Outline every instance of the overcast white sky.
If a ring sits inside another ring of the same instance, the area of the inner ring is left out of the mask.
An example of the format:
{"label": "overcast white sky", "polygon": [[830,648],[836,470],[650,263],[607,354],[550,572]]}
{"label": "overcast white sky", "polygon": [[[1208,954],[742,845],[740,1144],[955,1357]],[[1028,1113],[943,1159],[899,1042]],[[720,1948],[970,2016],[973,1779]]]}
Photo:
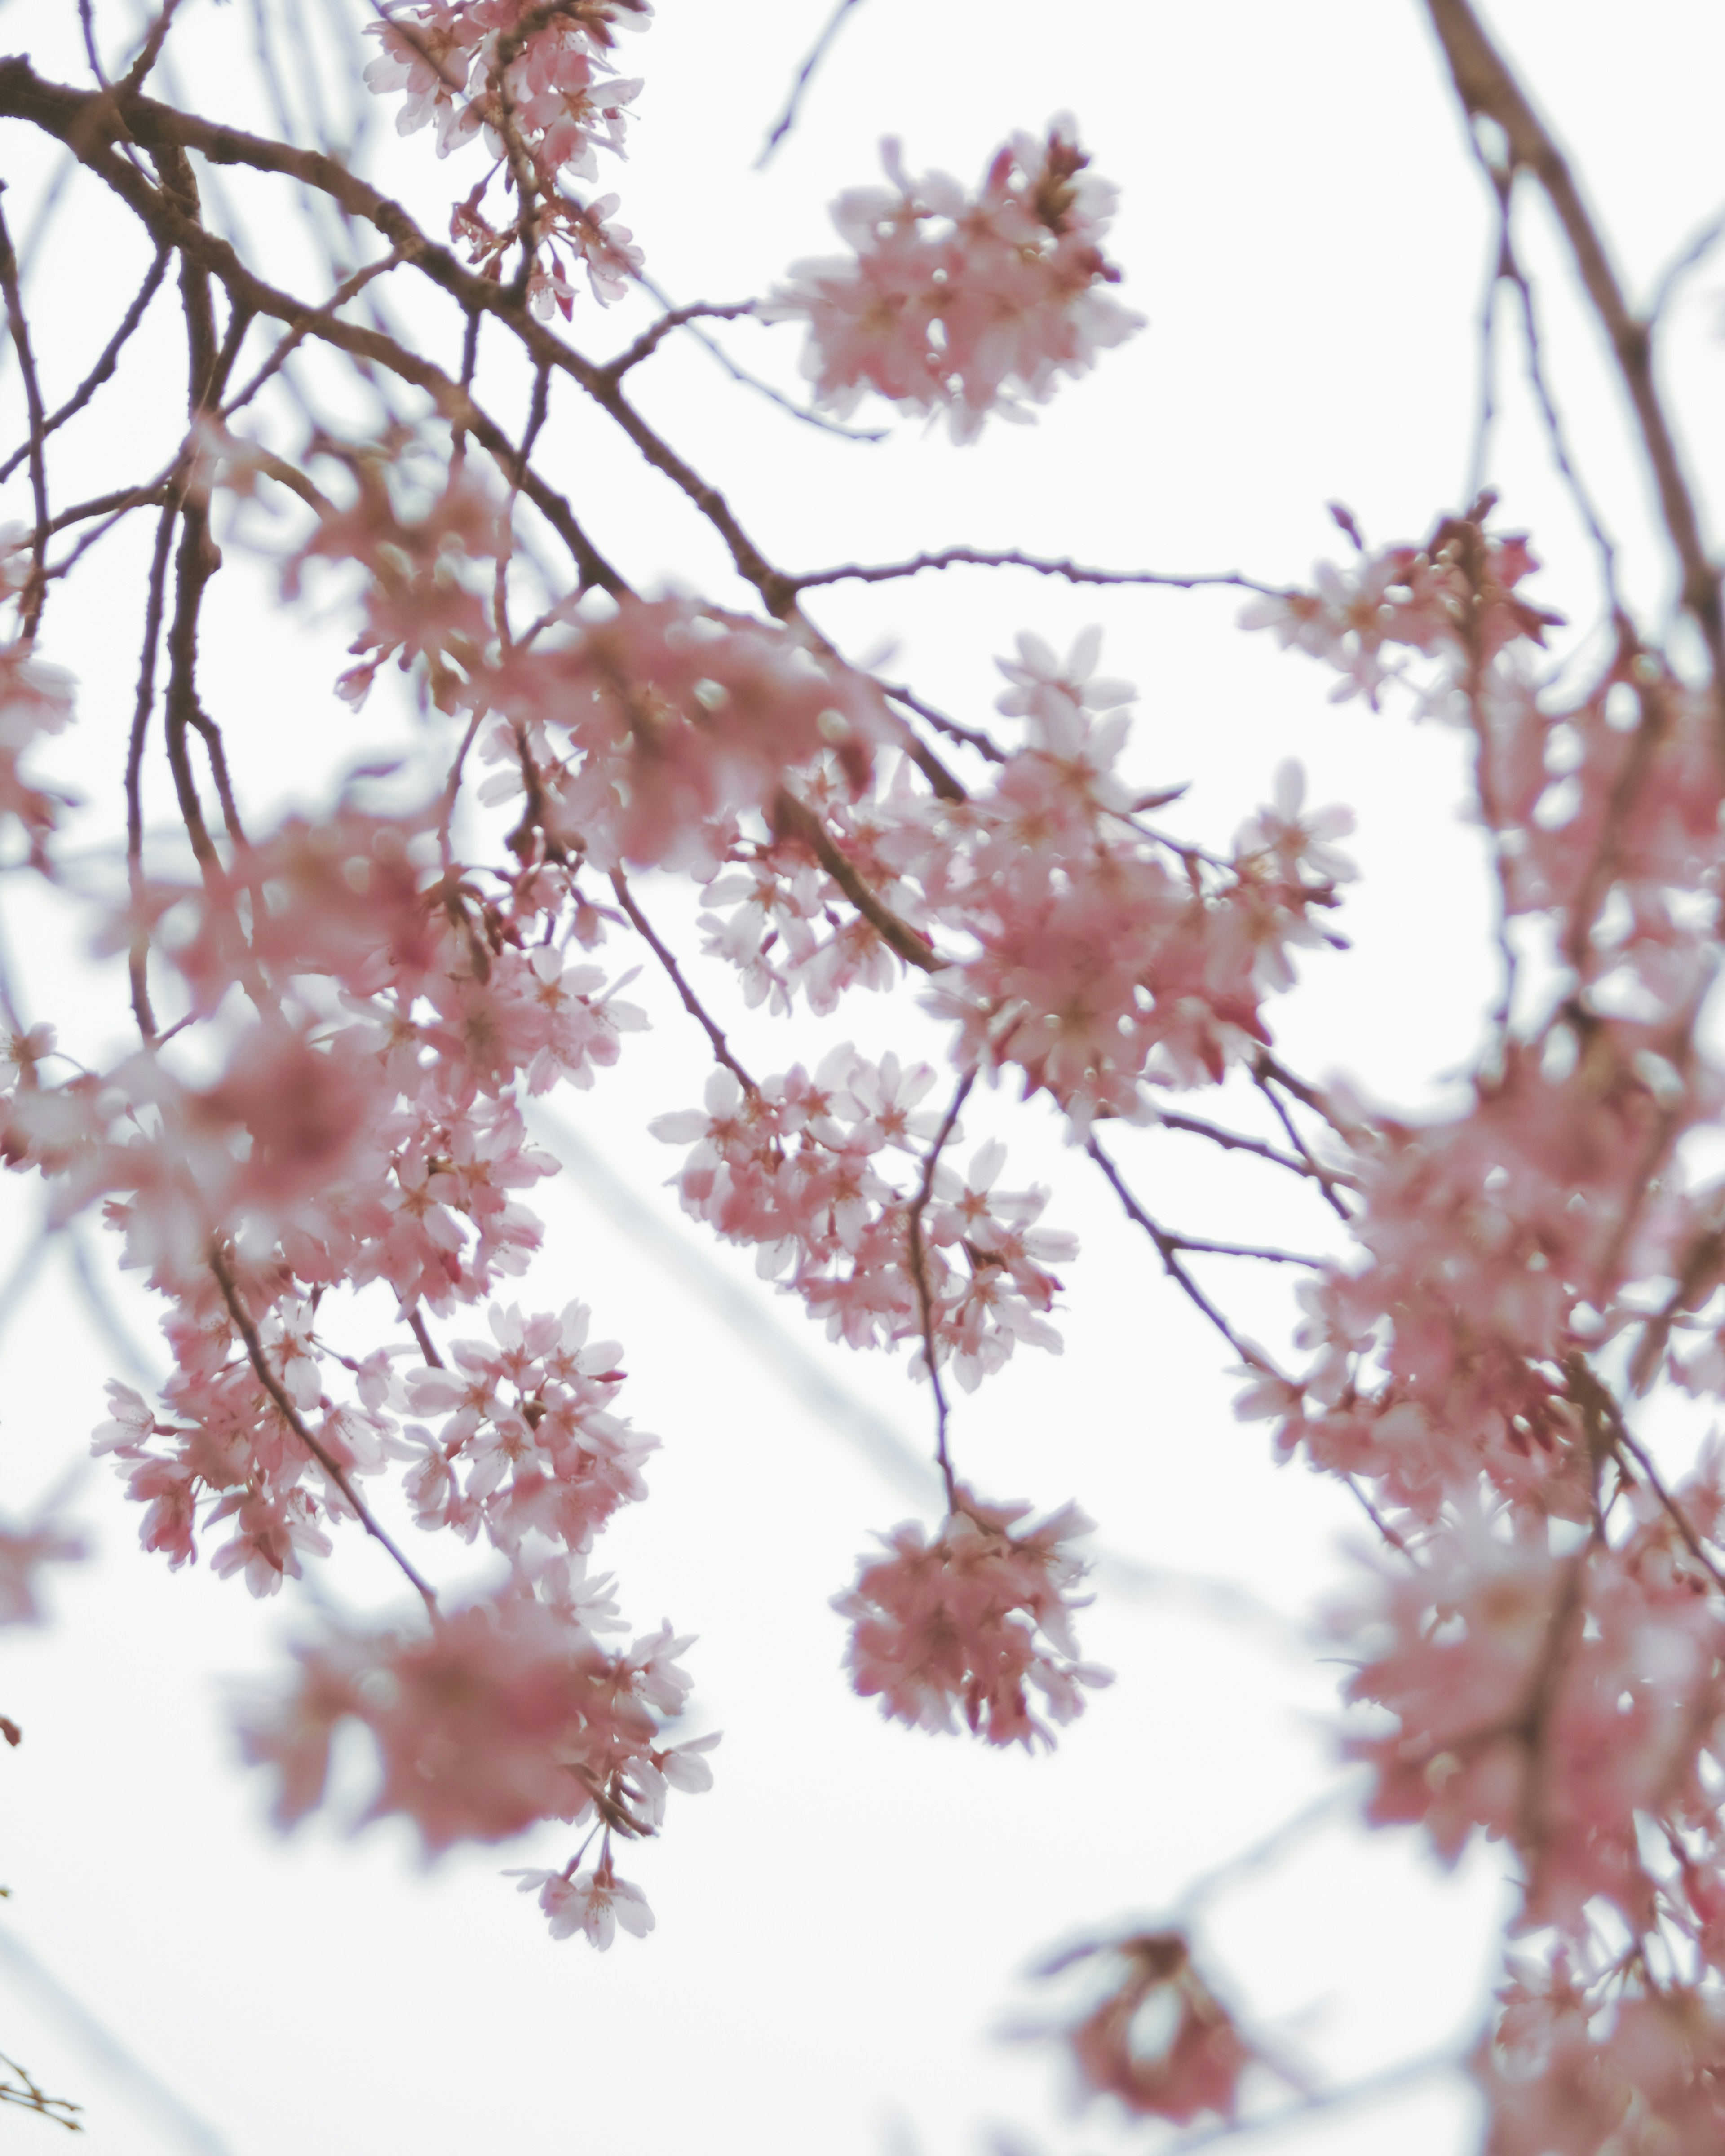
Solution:
{"label": "overcast white sky", "polygon": [[[922,1502],[927,1402],[901,1371],[831,1348],[679,1215],[644,1127],[699,1093],[699,1038],[644,979],[633,992],[654,1009],[655,1031],[593,1092],[556,1101],[570,1172],[539,1197],[552,1226],[531,1293],[537,1307],[580,1296],[629,1358],[626,1406],[663,1447],[651,1495],[603,1548],[644,1628],[668,1615],[700,1640],[695,1727],[724,1727],[709,1796],[674,1801],[669,1833],[625,1866],[648,1893],[659,1928],[596,1955],[554,1945],[496,1874],[509,1862],[561,1862],[560,1833],[427,1871],[406,1836],[376,1828],[351,1844],[321,1825],[280,1843],[223,1718],[223,1689],[269,1671],[302,1607],[253,1604],[238,1582],[172,1576],[136,1548],[136,1517],[93,1472],[76,1494],[100,1560],[65,1577],[56,1624],[8,1636],[0,1703],[28,1732],[0,1764],[0,2046],[83,2102],[93,2156],[542,2150],[958,2156],[1009,2128],[1027,2148],[1107,2151],[1134,2142],[1103,2109],[1075,2123],[1048,2058],[993,2035],[1039,1951],[1080,1929],[1167,1909],[1186,1887],[1336,1781],[1336,1670],[1297,1629],[1346,1589],[1358,1544],[1339,1496],[1233,1421],[1218,1346],[1157,1276],[1043,1111],[983,1101],[968,1127],[1013,1137],[1016,1172],[1055,1186],[1050,1216],[1085,1244],[1070,1272],[1064,1359],[1028,1358],[959,1406],[954,1440],[985,1489],[1052,1506],[1077,1497],[1121,1554],[1084,1626],[1086,1650],[1121,1674],[1051,1759],[1029,1760],[888,1727],[846,1691],[829,1598],[875,1529]],[[1346,501],[1374,539],[1416,536],[1461,504],[1476,398],[1486,200],[1414,0],[1103,0],[1055,13],[1029,0],[868,0],[854,10],[803,113],[764,173],[750,168],[828,0],[769,0],[746,11],[669,0],[628,63],[645,75],[620,213],[679,300],[762,292],[792,259],[829,245],[824,205],[875,172],[877,137],[970,181],[1010,130],[1068,110],[1123,194],[1113,249],[1148,326],[1032,428],[991,428],[973,449],[914,428],[875,448],[834,442],[732,387],[697,349],[670,346],[638,381],[647,410],[725,490],[772,555],[794,569],[963,541],[1169,570],[1237,567],[1271,581],[1342,548],[1323,508]],[[1055,643],[1104,622],[1108,671],[1142,690],[1134,767],[1147,785],[1192,780],[1186,824],[1224,841],[1292,752],[1319,800],[1348,800],[1363,879],[1348,901],[1346,957],[1325,957],[1276,1015],[1289,1058],[1412,1109],[1466,1065],[1493,984],[1477,846],[1457,817],[1463,770],[1456,742],[1325,699],[1327,681],[1235,628],[1230,595],[1076,592],[1017,575],[823,596],[821,624],[859,651],[896,639],[901,675],[961,713],[983,716],[998,687],[993,656],[1033,627]],[[1348,2081],[1461,2041],[1484,2000],[1503,1892],[1489,1850],[1440,1875],[1405,1836],[1366,1840],[1339,1821],[1204,1907],[1198,1936],[1217,1982],[1325,2080]],[[1497,0],[1489,13],[1571,145],[1637,292],[1725,195],[1725,18],[1703,0]],[[386,702],[357,722],[330,697],[340,624],[308,624],[237,557],[218,582],[207,638],[207,696],[258,803],[316,808],[331,774],[398,736]],[[104,1379],[121,1367],[79,1293],[64,1244],[7,1313],[0,1500],[15,1513],[82,1455]],[[81,677],[85,713],[59,767],[90,798],[80,837],[116,829],[124,726],[141,613],[142,528],[106,543],[80,596],[55,600],[49,653]],[[547,459],[603,544],[644,585],[670,577],[737,598],[711,539],[595,416],[553,417]],[[1543,276],[1558,386],[1613,526],[1630,542],[1632,588],[1657,602],[1662,569],[1595,343],[1574,311],[1537,209],[1523,228]],[[34,269],[39,345],[67,380],[97,347],[131,290],[138,244],[88,191],[68,198]],[[5,932],[31,1016],[59,1023],[93,1060],[125,1038],[123,991],[81,939],[8,880]],[[1144,1138],[1127,1150],[1159,1211],[1179,1224],[1309,1240],[1317,1211],[1227,1164]],[[1582,622],[1595,594],[1527,404],[1513,336],[1504,341],[1505,432],[1492,475],[1551,564],[1541,593]],[[1467,2144],[1471,2111],[1453,2082],[1426,2081],[1266,2136],[1265,2149],[1447,2156]],[[1697,277],[1676,313],[1671,367],[1704,472],[1717,469],[1725,263]],[[176,38],[191,95],[242,119],[249,1],[188,0]],[[845,1033],[874,1047],[939,1045],[906,1001],[789,1033],[716,998],[753,1064],[776,1069]],[[167,442],[136,382],[95,419],[89,492],[149,470]],[[69,0],[0,0],[0,44],[71,77],[79,68]],[[468,172],[377,138],[388,184],[436,227]],[[52,170],[19,130],[0,146],[16,234]],[[1291,1613],[1285,1646],[1189,1587],[1194,1575]],[[365,1551],[344,1546],[330,1589],[359,1607],[393,1588]],[[794,331],[726,333],[738,358],[793,382]],[[1269,1339],[1284,1331],[1279,1283],[1227,1281],[1243,1323]],[[182,367],[167,314],[140,346],[170,413]],[[13,1182],[0,1261],[30,1246],[35,1196]],[[583,304],[572,334],[594,352],[636,324]],[[123,1285],[109,1291],[152,1354],[154,1315]],[[267,192],[223,183],[256,232]],[[15,371],[0,372],[8,443],[18,425]]]}

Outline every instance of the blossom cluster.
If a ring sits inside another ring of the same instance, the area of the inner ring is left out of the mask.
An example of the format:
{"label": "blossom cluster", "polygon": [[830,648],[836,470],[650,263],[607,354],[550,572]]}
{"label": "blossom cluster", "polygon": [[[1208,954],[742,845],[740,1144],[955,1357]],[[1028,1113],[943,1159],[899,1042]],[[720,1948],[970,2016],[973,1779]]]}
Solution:
{"label": "blossom cluster", "polygon": [[1070,1613],[1086,1600],[1073,1593],[1089,1568],[1068,1546],[1089,1532],[1093,1524],[1072,1505],[1034,1527],[1014,1532],[1030,1507],[986,1505],[961,1486],[939,1534],[930,1543],[916,1522],[905,1522],[883,1540],[887,1558],[860,1560],[856,1582],[834,1605],[854,1622],[849,1656],[856,1690],[865,1697],[878,1697],[885,1716],[928,1730],[952,1732],[955,1705],[970,1728],[995,1745],[1051,1743],[1050,1733],[1032,1711],[1027,1685],[1040,1695],[1041,1709],[1057,1722],[1067,1723],[1084,1709],[1084,1691],[1111,1681],[1109,1673],[1078,1661]]}
{"label": "blossom cluster", "polygon": [[1717,1998],[1725,1961],[1718,1792],[1725,1769],[1725,1575],[1715,1555],[1725,1506],[1717,1452],[1708,1445],[1681,1472],[1635,1432],[1636,1404],[1663,1376],[1716,1401],[1722,1386],[1721,1194],[1683,1142],[1725,1106],[1725,1082],[1697,1033],[1725,864],[1717,704],[1628,632],[1596,679],[1567,694],[1532,663],[1553,619],[1518,592],[1534,564],[1525,543],[1451,518],[1423,547],[1388,549],[1250,616],[1337,669],[1346,693],[1394,694],[1473,736],[1479,806],[1498,871],[1509,973],[1501,1014],[1461,1112],[1410,1125],[1336,1096],[1337,1152],[1358,1194],[1348,1258],[1302,1289],[1304,1364],[1290,1377],[1260,1363],[1240,1411],[1276,1419],[1280,1445],[1367,1488],[1403,1550],[1345,1626],[1359,1658],[1349,1694],[1373,1719],[1357,1746],[1375,1769],[1374,1819],[1420,1822],[1451,1860],[1476,1830],[1505,1840],[1520,1862],[1523,1927],[1553,1941],[1545,1956],[1523,1956],[1478,2065],[1501,2156],[1652,2146],[1698,2152],[1717,2142],[1725,2051]]}
{"label": "blossom cluster", "polygon": [[[901,763],[860,793],[812,776],[806,785],[845,863],[947,960],[933,976],[932,1008],[957,1026],[958,1063],[1019,1070],[1028,1091],[1047,1091],[1081,1132],[1097,1115],[1151,1120],[1158,1095],[1214,1083],[1268,1042],[1263,1003],[1293,983],[1292,952],[1334,942],[1325,919],[1354,870],[1332,842],[1352,827],[1345,809],[1305,810],[1303,774],[1290,762],[1276,776],[1274,801],[1242,826],[1229,856],[1212,855],[1145,822],[1145,803],[1118,767],[1129,737],[1130,685],[1095,675],[1101,636],[1092,629],[1062,660],[1034,634],[1022,635],[999,707],[1024,722],[1025,740],[960,800],[913,784]],[[850,986],[886,987],[896,970],[875,929],[839,911],[843,887],[819,872],[795,827],[765,844],[744,842],[707,888],[706,949],[737,966],[750,998],[788,1010],[798,989],[823,1013]]]}
{"label": "blossom cluster", "polygon": [[[177,872],[140,807],[156,646],[146,650],[135,739],[125,896],[102,900],[105,948],[125,952],[140,1045],[64,1055],[1,985],[0,1156],[45,1178],[51,1228],[96,1206],[161,1300],[172,1372],[152,1398],[117,1383],[96,1435],[141,1511],[141,1535],[172,1565],[209,1562],[265,1595],[369,1533],[423,1598],[413,1620],[331,1619],[301,1640],[290,1681],[244,1712],[285,1825],[336,1799],[332,1747],[359,1736],[375,1767],[368,1816],[411,1820],[429,1854],[558,1821],[586,1836],[561,1867],[518,1870],[555,1937],[653,1928],[641,1889],[619,1875],[615,1844],[659,1831],[671,1790],[710,1783],[714,1738],[676,1741],[691,1686],[670,1624],[633,1639],[589,1559],[656,1443],[619,1414],[622,1348],[579,1302],[519,1286],[543,1240],[526,1197],[557,1163],[531,1142],[526,1111],[562,1085],[592,1087],[645,1020],[622,993],[640,963],[658,968],[712,1050],[701,1106],[653,1119],[684,1209],[755,1255],[836,1341],[906,1348],[932,1408],[945,1516],[883,1536],[837,1604],[854,1686],[892,1720],[1031,1750],[1070,1720],[1106,1674],[1081,1659],[1074,1623],[1089,1522],[979,1496],[957,1467],[950,1382],[966,1393],[1019,1348],[1059,1348],[1053,1318],[1076,1244],[1042,1223],[1049,1194],[1007,1183],[1006,1146],[963,1123],[984,1081],[1045,1097],[1146,1230],[1164,1269],[1240,1353],[1282,1455],[1346,1480],[1394,1553],[1337,1620],[1378,1823],[1417,1824],[1447,1861],[1479,1834],[1517,1866],[1522,1949],[1473,2067],[1491,2108],[1492,2156],[1712,2156],[1725,2086],[1725,1465],[1711,1440],[1683,1456],[1683,1418],[1725,1399],[1725,1189],[1701,1142],[1725,1092],[1705,1024],[1725,893],[1720,683],[1651,647],[1624,613],[1590,673],[1546,648],[1558,619],[1526,594],[1537,566],[1527,542],[1490,529],[1491,505],[1265,594],[1245,623],[1329,668],[1338,698],[1457,726],[1474,747],[1475,808],[1497,886],[1506,978],[1460,1105],[1422,1121],[1306,1084],[1281,1065],[1271,1034],[1301,953],[1343,941],[1330,925],[1352,873],[1345,809],[1312,808],[1289,761],[1268,801],[1213,848],[1168,829],[1169,775],[1130,771],[1132,690],[1099,674],[1100,632],[1060,654],[1028,630],[1001,664],[993,732],[947,719],[852,663],[809,620],[809,586],[852,577],[874,584],[974,552],[798,578],[775,568],[616,385],[682,318],[603,368],[566,348],[567,373],[521,308],[568,315],[583,267],[602,300],[636,277],[614,197],[580,202],[639,85],[619,79],[615,33],[649,13],[641,0],[413,0],[383,8],[367,79],[442,154],[480,139],[496,162],[454,212],[452,233],[492,287],[451,275],[448,255],[403,244],[382,270],[435,260],[470,331],[461,393],[416,357],[403,377],[440,382],[449,439],[401,424],[374,443],[288,444],[329,492],[272,451],[199,421],[166,479],[136,491],[177,523],[168,746],[193,865]],[[1114,202],[1066,122],[1011,140],[972,193],[886,148],[886,187],[855,189],[835,206],[843,257],[798,264],[758,313],[800,321],[817,403],[847,414],[870,392],[975,438],[990,413],[1019,419],[1136,327],[1104,249]],[[289,598],[316,580],[351,607],[353,659],[336,692],[358,706],[388,667],[406,675],[440,785],[356,781],[316,819],[242,820],[217,728],[198,702],[196,619],[211,552],[208,495],[293,478],[311,520],[285,562]],[[1132,1197],[1098,1138],[1169,1124],[1296,1172],[1345,1222],[1345,1255],[1307,1261],[1288,1368],[1243,1339],[1181,1261],[1298,1255],[1174,1235]],[[552,522],[558,498],[530,465],[553,386],[589,393],[723,537],[760,610],[627,586],[572,523],[572,589],[538,560],[516,506],[526,494]],[[1157,2118],[1235,2118],[1247,2070],[1269,2059],[1197,1970],[1183,1931],[1154,1928],[1113,1943],[1095,1965],[1112,1988],[1064,2029],[1086,2087]],[[121,345],[49,422],[33,407],[37,530],[0,539],[0,829],[8,860],[64,881],[59,803],[28,773],[71,713],[70,683],[37,649],[53,520],[39,465]],[[946,1030],[950,1072],[848,1045],[752,1075],[702,994],[715,978],[763,1019],[916,982]],[[470,396],[480,333],[521,336],[536,388],[519,453]],[[1276,1109],[1289,1148],[1186,1116],[1175,1103],[1241,1070]],[[73,1553],[49,1527],[0,1535],[0,1620],[32,1616],[44,1563]],[[649,924],[667,884],[698,914],[696,960],[685,963]],[[409,1549],[480,1548],[480,1584],[424,1577]],[[185,762],[190,727],[208,754],[219,831]],[[225,366],[238,358],[258,286],[234,287]],[[335,331],[340,302],[292,315],[288,341]],[[138,83],[86,109],[97,141]],[[382,329],[365,332],[367,365],[393,356]]]}
{"label": "blossom cluster", "polygon": [[[1006,1149],[997,1139],[978,1148],[965,1176],[937,1160],[924,1197],[921,1153],[940,1136],[940,1118],[919,1106],[936,1080],[927,1065],[903,1069],[891,1053],[876,1065],[847,1045],[831,1052],[812,1077],[800,1067],[747,1091],[732,1072],[720,1069],[708,1080],[706,1109],[661,1116],[650,1127],[664,1142],[694,1144],[676,1179],[685,1209],[732,1240],[757,1247],[762,1276],[781,1276],[835,1339],[863,1348],[927,1337],[937,1369],[947,1363],[967,1390],[1002,1366],[1019,1343],[1059,1351],[1059,1336],[1045,1320],[1060,1284],[1048,1267],[1076,1251],[1073,1237],[1036,1225],[1048,1192],[995,1190]],[[896,1153],[903,1163],[895,1181],[890,1160]]]}
{"label": "blossom cluster", "polygon": [[562,179],[593,180],[600,147],[622,157],[628,107],[639,94],[642,81],[619,76],[610,57],[619,28],[639,27],[652,13],[644,0],[398,0],[366,28],[382,49],[363,74],[376,95],[406,94],[396,124],[403,135],[434,126],[439,157],[480,136],[516,197],[516,215],[499,228],[483,213],[490,174],[454,210],[451,231],[486,276],[501,279],[508,251],[519,244],[526,261],[529,295],[537,312],[571,314],[574,293],[571,275],[584,271],[593,294],[603,304],[620,296],[642,263],[628,229],[611,222],[619,198],[610,194],[582,204],[563,189]]}
{"label": "blossom cluster", "polygon": [[832,217],[851,254],[797,262],[764,311],[768,319],[806,321],[809,331],[803,366],[820,403],[840,414],[851,413],[870,389],[915,413],[945,413],[954,441],[973,440],[990,411],[1009,419],[1029,417],[1024,401],[1046,403],[1061,375],[1079,375],[1092,367],[1097,352],[1121,342],[1142,323],[1108,294],[1121,274],[1102,252],[1117,191],[1090,172],[1070,118],[1056,119],[1043,141],[1019,132],[998,151],[974,197],[944,173],[907,174],[896,139],[881,145],[889,186],[850,189],[838,199]]}

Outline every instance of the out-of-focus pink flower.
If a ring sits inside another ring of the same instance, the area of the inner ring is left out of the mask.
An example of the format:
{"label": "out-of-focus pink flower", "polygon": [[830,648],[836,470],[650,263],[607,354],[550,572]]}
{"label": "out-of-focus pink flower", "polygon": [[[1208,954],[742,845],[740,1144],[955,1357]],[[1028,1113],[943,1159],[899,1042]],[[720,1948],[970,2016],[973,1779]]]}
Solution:
{"label": "out-of-focus pink flower", "polygon": [[1099,350],[1120,342],[1142,324],[1106,292],[1120,275],[1101,251],[1116,191],[1089,173],[1070,118],[1061,117],[1041,142],[1020,133],[997,153],[975,198],[939,172],[913,180],[904,170],[896,140],[882,143],[890,187],[850,190],[834,207],[833,219],[855,254],[797,263],[762,314],[768,320],[803,319],[809,326],[803,365],[822,403],[847,414],[870,388],[911,412],[945,412],[955,441],[974,439],[989,411],[1015,419],[1029,417],[1024,403],[1046,403],[1060,376],[1087,371]]}
{"label": "out-of-focus pink flower", "polygon": [[833,1605],[854,1623],[849,1659],[857,1691],[879,1698],[885,1715],[927,1729],[952,1731],[956,1704],[971,1728],[993,1743],[1054,1742],[1030,1707],[1026,1684],[1041,1692],[1043,1710],[1065,1723],[1083,1710],[1085,1689],[1110,1682],[1110,1673],[1079,1661],[1070,1617],[1085,1601],[1072,1592],[1088,1567],[1065,1545],[1090,1532],[1091,1523],[1071,1505],[1035,1529],[1013,1533],[1029,1506],[986,1506],[961,1490],[958,1504],[932,1543],[915,1522],[906,1522],[886,1538],[887,1558],[860,1560],[857,1583]]}

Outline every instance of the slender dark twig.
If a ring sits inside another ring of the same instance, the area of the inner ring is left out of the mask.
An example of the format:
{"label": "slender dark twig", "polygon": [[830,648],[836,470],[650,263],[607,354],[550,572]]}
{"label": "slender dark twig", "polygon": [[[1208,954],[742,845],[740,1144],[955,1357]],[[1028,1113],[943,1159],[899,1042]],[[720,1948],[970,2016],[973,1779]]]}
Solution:
{"label": "slender dark twig", "polygon": [[837,0],[837,4],[798,70],[783,109],[770,130],[756,162],[757,171],[763,167],[794,126],[802,100],[814,74],[836,37],[845,20],[859,0]]}
{"label": "slender dark twig", "polygon": [[0,210],[0,293],[3,293],[8,326],[23,377],[29,426],[28,453],[35,519],[32,543],[32,566],[20,603],[19,636],[25,642],[34,636],[46,595],[46,547],[50,526],[44,446],[46,428],[45,415],[35,361],[22,299],[17,259],[3,213]]}
{"label": "slender dark twig", "polygon": [[672,952],[659,937],[640,910],[620,870],[612,872],[611,881],[621,906],[675,987],[685,1006],[708,1036],[716,1059],[735,1076],[748,1095],[757,1095],[758,1086],[730,1049],[726,1035],[705,1008],[688,983]]}
{"label": "slender dark twig", "polygon": [[241,1336],[255,1375],[290,1430],[348,1503],[363,1527],[390,1555],[435,1616],[439,1607],[435,1593],[372,1514],[345,1470],[308,1426],[270,1365],[255,1322],[247,1310],[222,1250],[213,1242],[208,1253],[208,1263],[234,1324]]}
{"label": "slender dark twig", "polygon": [[[158,246],[150,269],[120,324],[91,369],[69,398],[44,419],[42,432],[44,438],[61,427],[89,403],[95,393],[115,372],[120,352],[137,326],[164,277],[169,258],[169,249]],[[0,481],[3,481],[30,453],[30,443],[25,442],[0,465]]]}
{"label": "slender dark twig", "polygon": [[1169,573],[1146,571],[1114,571],[1086,567],[1067,559],[1036,557],[1014,550],[983,550],[962,546],[922,554],[899,563],[879,565],[849,564],[789,578],[798,591],[840,582],[880,583],[963,565],[991,568],[1014,566],[1081,585],[1148,586],[1189,590],[1212,587],[1236,588],[1268,597],[1286,597],[1282,588],[1267,585],[1235,572]]}
{"label": "slender dark twig", "polygon": [[129,965],[132,1009],[141,1032],[146,1041],[154,1039],[157,1029],[147,986],[149,933],[143,911],[141,768],[150,714],[154,701],[155,678],[165,604],[166,573],[177,507],[165,507],[158,521],[149,581],[146,620],[125,777],[127,821],[127,874],[133,916]]}
{"label": "slender dark twig", "polygon": [[911,1269],[918,1300],[924,1361],[936,1408],[936,1457],[946,1488],[949,1513],[957,1510],[957,1486],[949,1453],[947,1430],[950,1410],[935,1354],[933,1295],[928,1276],[922,1224],[932,1196],[940,1158],[957,1131],[958,1117],[978,1075],[978,1066],[973,1065],[963,1076],[925,1158],[918,1192],[907,1211],[906,1229]]}

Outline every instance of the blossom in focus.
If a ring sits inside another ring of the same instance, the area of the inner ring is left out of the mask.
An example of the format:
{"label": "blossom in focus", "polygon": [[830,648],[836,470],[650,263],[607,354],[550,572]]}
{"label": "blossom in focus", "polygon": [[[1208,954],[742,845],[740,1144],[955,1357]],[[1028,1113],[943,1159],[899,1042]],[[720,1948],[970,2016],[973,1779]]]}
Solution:
{"label": "blossom in focus", "polygon": [[559,1940],[580,1931],[597,1950],[604,1951],[611,1944],[619,1924],[634,1937],[644,1937],[655,1927],[653,1912],[639,1888],[617,1877],[608,1858],[594,1869],[572,1874],[526,1870],[509,1873],[520,1880],[520,1892],[537,1892],[539,1907],[547,1917],[552,1938]]}

